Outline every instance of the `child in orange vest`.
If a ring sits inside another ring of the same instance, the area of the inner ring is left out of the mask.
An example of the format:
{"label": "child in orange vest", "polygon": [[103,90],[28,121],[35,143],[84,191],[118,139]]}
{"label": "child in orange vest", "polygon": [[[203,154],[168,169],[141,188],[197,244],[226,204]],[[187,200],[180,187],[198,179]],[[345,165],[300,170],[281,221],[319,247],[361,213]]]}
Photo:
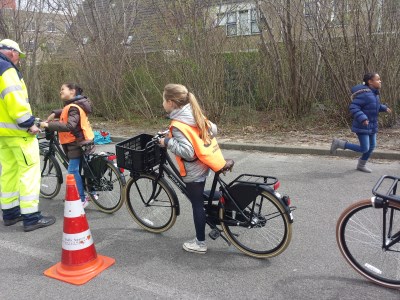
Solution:
{"label": "child in orange vest", "polygon": [[[75,178],[78,190],[84,207],[88,206],[89,197],[85,196],[83,184],[80,172],[80,168],[81,160],[83,155],[82,144],[88,143],[93,141],[94,135],[91,127],[86,116],[92,112],[91,102],[87,97],[82,95],[83,89],[75,83],[69,83],[61,85],[60,97],[64,102],[64,109],[54,110],[47,119],[47,121],[40,124],[42,128],[47,128],[51,131],[59,131],[59,139],[65,153],[69,159],[68,174],[73,174]],[[60,121],[54,122],[53,120],[58,117]]]}
{"label": "child in orange vest", "polygon": [[[204,199],[203,195],[206,178],[209,174],[210,168],[216,171],[221,170],[226,163],[216,142],[214,136],[216,133],[216,125],[206,119],[194,95],[188,91],[185,86],[178,84],[169,84],[165,86],[163,96],[163,107],[172,120],[170,130],[170,136],[160,140],[160,144],[176,155],[182,178],[186,185],[189,200],[191,201],[196,234],[196,238],[183,244],[183,248],[187,251],[204,254],[207,250],[205,239],[205,233],[206,217],[204,209]],[[207,153],[207,148],[214,149]],[[203,147],[210,144],[213,147]]]}

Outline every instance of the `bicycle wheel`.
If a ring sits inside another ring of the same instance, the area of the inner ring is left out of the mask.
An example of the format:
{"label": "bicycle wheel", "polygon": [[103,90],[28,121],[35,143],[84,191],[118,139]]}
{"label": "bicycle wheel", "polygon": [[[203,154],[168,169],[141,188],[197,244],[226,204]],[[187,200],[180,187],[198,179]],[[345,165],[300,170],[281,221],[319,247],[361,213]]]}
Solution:
{"label": "bicycle wheel", "polygon": [[[400,203],[390,202],[386,215],[383,214],[383,209],[378,209],[373,207],[370,200],[362,200],[348,207],[341,215],[338,220],[336,228],[336,236],[338,245],[342,254],[351,267],[364,277],[380,285],[391,288],[400,288],[400,243],[396,244],[388,250],[382,249],[383,235],[388,242],[392,239],[392,235],[400,231]],[[386,232],[383,232],[383,217],[387,221]],[[388,231],[391,227],[391,232]]]}
{"label": "bicycle wheel", "polygon": [[[222,207],[219,209],[219,216],[223,230],[231,243],[241,251],[250,256],[258,258],[267,258],[275,256],[284,251],[288,246],[291,240],[292,232],[292,227],[284,208],[275,196],[263,190],[247,207],[243,209],[243,215],[239,212],[233,212]],[[241,226],[237,224],[245,221],[249,219],[253,222],[252,226],[243,225]]]}
{"label": "bicycle wheel", "polygon": [[165,231],[172,227],[176,221],[177,213],[176,205],[177,201],[176,196],[169,184],[163,179],[158,180],[153,194],[153,187],[156,180],[156,176],[146,174],[142,174],[138,177],[131,178],[126,185],[126,203],[129,211],[136,223],[146,230],[156,233],[160,233]]}
{"label": "bicycle wheel", "polygon": [[110,161],[106,161],[106,169],[104,173],[101,177],[102,178],[92,179],[85,178],[87,192],[88,192],[91,199],[92,203],[96,205],[99,210],[106,213],[112,213],[117,211],[122,206],[124,198],[123,197],[123,193],[124,181],[123,176],[117,167]]}
{"label": "bicycle wheel", "polygon": [[40,195],[45,198],[49,199],[53,198],[58,195],[61,187],[61,183],[59,179],[62,175],[61,169],[57,160],[54,156],[48,154],[44,151],[40,151],[41,178],[40,191]]}

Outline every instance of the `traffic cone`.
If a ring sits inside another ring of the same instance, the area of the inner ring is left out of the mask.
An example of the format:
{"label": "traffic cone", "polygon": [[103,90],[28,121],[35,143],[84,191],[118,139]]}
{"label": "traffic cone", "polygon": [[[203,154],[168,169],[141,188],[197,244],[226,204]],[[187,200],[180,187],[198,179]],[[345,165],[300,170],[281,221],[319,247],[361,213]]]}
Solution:
{"label": "traffic cone", "polygon": [[67,176],[65,205],[64,210],[64,220],[62,246],[62,253],[61,262],[44,271],[44,275],[73,284],[81,285],[87,282],[104,270],[115,263],[115,259],[104,256],[97,255],[93,240],[82,204],[76,185],[74,175],[68,174]]}

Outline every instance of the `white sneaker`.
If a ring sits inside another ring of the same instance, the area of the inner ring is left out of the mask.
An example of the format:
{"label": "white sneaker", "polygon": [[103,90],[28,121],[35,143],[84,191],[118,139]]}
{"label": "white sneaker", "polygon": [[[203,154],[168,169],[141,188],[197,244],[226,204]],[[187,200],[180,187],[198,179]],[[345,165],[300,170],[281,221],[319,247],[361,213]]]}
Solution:
{"label": "white sneaker", "polygon": [[85,196],[85,200],[82,202],[83,208],[85,208],[89,205],[90,197],[89,196]]}
{"label": "white sneaker", "polygon": [[207,246],[205,242],[206,241],[198,241],[196,237],[195,239],[192,240],[184,243],[183,245],[183,249],[189,252],[192,252],[200,254],[205,254],[207,251]]}
{"label": "white sneaker", "polygon": [[[95,192],[90,192],[90,195],[95,199],[93,200],[98,200],[99,199],[99,195]],[[90,202],[90,197],[89,200]]]}

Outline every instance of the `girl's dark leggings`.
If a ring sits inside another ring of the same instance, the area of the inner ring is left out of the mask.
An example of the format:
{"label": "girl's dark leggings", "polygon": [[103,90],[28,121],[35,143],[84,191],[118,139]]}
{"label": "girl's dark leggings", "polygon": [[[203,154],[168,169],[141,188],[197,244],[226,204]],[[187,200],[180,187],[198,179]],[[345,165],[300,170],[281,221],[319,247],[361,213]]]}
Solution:
{"label": "girl's dark leggings", "polygon": [[205,181],[201,182],[194,182],[186,183],[186,187],[188,192],[188,197],[192,204],[193,216],[196,234],[197,241],[205,241],[205,236],[206,216],[204,208],[204,199],[203,194],[205,185]]}

